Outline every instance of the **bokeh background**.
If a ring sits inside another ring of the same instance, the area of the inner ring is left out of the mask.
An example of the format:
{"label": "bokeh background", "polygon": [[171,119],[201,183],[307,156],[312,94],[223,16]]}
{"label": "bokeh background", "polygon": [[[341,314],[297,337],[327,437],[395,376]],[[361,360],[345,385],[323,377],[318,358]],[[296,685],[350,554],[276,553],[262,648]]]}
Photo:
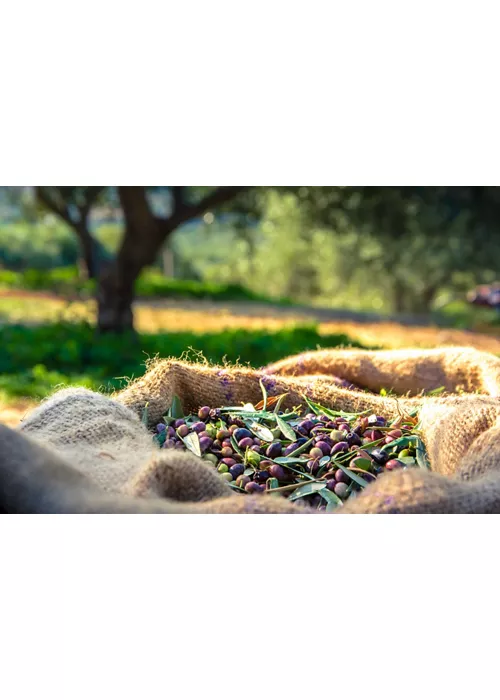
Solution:
{"label": "bokeh background", "polygon": [[0,420],[14,425],[33,404],[61,385],[76,384],[111,392],[144,372],[147,361],[158,356],[240,362],[258,367],[289,354],[319,347],[355,346],[368,348],[427,347],[465,345],[500,354],[498,309],[486,300],[472,305],[476,285],[492,285],[500,276],[500,187],[27,187],[0,187]]}

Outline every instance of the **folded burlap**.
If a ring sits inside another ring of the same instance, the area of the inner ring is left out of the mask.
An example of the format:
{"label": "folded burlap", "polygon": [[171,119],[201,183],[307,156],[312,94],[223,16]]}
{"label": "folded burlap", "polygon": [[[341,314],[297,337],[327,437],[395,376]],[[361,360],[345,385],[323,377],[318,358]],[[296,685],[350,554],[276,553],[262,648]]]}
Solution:
{"label": "folded burlap", "polygon": [[[260,379],[270,396],[288,393],[285,406],[303,404],[303,394],[328,407],[346,410],[369,410],[390,418],[419,405],[422,433],[433,471],[414,469],[383,475],[336,512],[346,513],[500,513],[500,359],[471,349],[451,348],[440,350],[404,350],[379,352],[323,350],[288,358],[259,371],[229,366],[223,367],[166,360],[153,364],[147,373],[111,399],[85,390],[62,390],[40,405],[19,427],[22,434],[29,437],[29,450],[44,449],[44,464],[53,455],[68,468],[86,479],[85,504],[78,512],[294,513],[303,511],[282,497],[264,495],[253,497],[235,494],[210,467],[192,455],[173,450],[160,450],[152,444],[151,435],[139,420],[146,403],[151,427],[162,419],[176,393],[181,398],[185,411],[195,411],[202,405],[221,406],[261,400]],[[405,395],[398,398],[339,388],[327,375],[336,375],[377,393],[383,388]],[[420,395],[443,386],[448,393],[439,399]]]}

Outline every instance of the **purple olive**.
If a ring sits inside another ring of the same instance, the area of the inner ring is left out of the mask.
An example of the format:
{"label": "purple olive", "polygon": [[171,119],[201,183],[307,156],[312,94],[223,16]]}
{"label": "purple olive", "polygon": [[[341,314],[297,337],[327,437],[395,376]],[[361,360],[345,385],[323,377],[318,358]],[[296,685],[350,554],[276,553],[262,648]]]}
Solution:
{"label": "purple olive", "polygon": [[281,465],[276,464],[272,464],[269,469],[269,474],[270,472],[271,477],[278,479],[278,481],[282,481],[286,478],[286,474],[285,471]]}
{"label": "purple olive", "polygon": [[334,491],[337,483],[335,479],[328,479],[326,483],[326,488],[331,491]]}
{"label": "purple olive", "polygon": [[260,491],[260,486],[257,482],[253,481],[251,481],[246,484],[244,488],[246,492],[252,494]]}
{"label": "purple olive", "polygon": [[350,428],[349,424],[345,423],[340,423],[338,429],[343,432],[348,433],[350,432]]}
{"label": "purple olive", "polygon": [[314,459],[307,461],[306,467],[309,472],[313,475],[314,475],[318,472],[319,468],[319,460],[315,459]]}
{"label": "purple olive", "polygon": [[252,433],[248,430],[244,428],[237,428],[233,433],[234,439],[239,443],[242,439],[247,438],[251,438],[253,443],[253,437]]}
{"label": "purple olive", "polygon": [[251,447],[255,446],[253,440],[249,437],[245,437],[238,442],[238,447],[241,449],[251,448]]}
{"label": "purple olive", "polygon": [[201,421],[207,421],[210,416],[210,407],[206,406],[200,408],[198,412],[198,416]]}
{"label": "purple olive", "polygon": [[341,469],[337,469],[334,476],[335,476],[335,480],[338,482],[342,482],[347,484],[350,483],[350,479]]}
{"label": "purple olive", "polygon": [[251,450],[251,451],[256,453],[257,454],[261,455],[262,453],[262,447],[260,446],[254,445],[250,448]]}
{"label": "purple olive", "polygon": [[166,449],[171,449],[175,448],[176,444],[176,441],[172,439],[168,438],[170,439],[166,439],[163,445],[163,448]]}
{"label": "purple olive", "polygon": [[297,431],[303,435],[308,435],[312,428],[314,427],[315,423],[310,420],[303,420],[297,427]]}
{"label": "purple olive", "polygon": [[293,452],[297,449],[298,449],[299,445],[297,442],[295,442],[288,445],[284,450],[282,455],[287,456]]}
{"label": "purple olive", "polygon": [[391,459],[385,463],[385,469],[386,469],[390,471],[397,469],[402,468],[406,465],[404,463],[396,459]]}
{"label": "purple olive", "polygon": [[202,451],[203,452],[207,450],[212,446],[213,442],[213,440],[209,437],[203,437],[199,440],[201,452]]}
{"label": "purple olive", "polygon": [[229,468],[229,472],[235,481],[238,477],[239,477],[243,475],[244,469],[245,469],[243,465],[240,464],[236,464]]}
{"label": "purple olive", "polygon": [[389,454],[383,450],[379,449],[375,449],[371,451],[371,458],[376,462],[381,465],[385,464],[389,459]]}
{"label": "purple olive", "polygon": [[280,442],[274,442],[267,448],[266,452],[266,456],[272,459],[274,459],[277,457],[281,456],[282,452],[282,447]]}
{"label": "purple olive", "polygon": [[217,431],[216,435],[216,439],[221,442],[226,439],[230,438],[231,434],[229,430],[223,429],[221,429]]}
{"label": "purple olive", "polygon": [[328,443],[324,441],[317,442],[314,449],[319,449],[322,453],[325,456],[330,454],[331,447]]}
{"label": "purple olive", "polygon": [[158,425],[157,423],[156,430],[158,434],[159,434],[165,431],[166,431],[167,427],[165,424],[161,423],[159,423]]}
{"label": "purple olive", "polygon": [[251,480],[249,476],[241,475],[236,479],[236,485],[240,487],[241,488],[245,488],[245,487]]}
{"label": "purple olive", "polygon": [[256,481],[260,483],[265,483],[270,476],[270,472],[267,470],[260,470],[255,473],[254,476],[255,481]]}
{"label": "purple olive", "polygon": [[349,445],[346,441],[342,441],[337,443],[332,447],[332,448],[330,452],[331,455],[335,455],[339,453],[347,451],[349,449]]}
{"label": "purple olive", "polygon": [[179,437],[186,437],[189,433],[189,429],[187,425],[186,424],[182,424],[177,430],[177,433]]}
{"label": "purple olive", "polygon": [[346,434],[346,440],[350,446],[360,446],[362,445],[362,441],[360,437],[360,436],[353,432]]}
{"label": "purple olive", "polygon": [[200,433],[205,431],[206,429],[206,425],[204,422],[200,421],[195,423],[191,426],[193,431],[197,432],[195,433]]}
{"label": "purple olive", "polygon": [[186,424],[184,419],[178,419],[174,422],[174,426],[176,429]]}
{"label": "purple olive", "polygon": [[221,461],[221,463],[225,464],[228,468],[233,466],[237,463],[236,462],[234,459],[230,458],[223,458]]}

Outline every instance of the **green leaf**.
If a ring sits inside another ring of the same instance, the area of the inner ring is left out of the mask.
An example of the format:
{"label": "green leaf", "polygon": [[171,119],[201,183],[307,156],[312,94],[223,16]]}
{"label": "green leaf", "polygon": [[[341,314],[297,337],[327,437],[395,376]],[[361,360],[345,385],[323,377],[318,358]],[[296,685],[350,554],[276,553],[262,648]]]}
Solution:
{"label": "green leaf", "polygon": [[279,488],[279,481],[275,478],[271,478],[267,479],[266,484],[268,490],[272,489]]}
{"label": "green leaf", "polygon": [[354,458],[356,459],[356,463],[355,465],[356,467],[365,471],[370,471],[371,465],[372,467],[372,462],[369,460],[365,458],[359,457],[361,458]]}
{"label": "green leaf", "polygon": [[298,464],[305,464],[310,460],[307,458],[296,458],[288,456],[286,457],[278,457],[272,460],[274,462],[281,465]]}
{"label": "green leaf", "polygon": [[166,439],[166,431],[163,432],[154,436],[154,440],[161,446],[165,443]]}
{"label": "green leaf", "polygon": [[299,498],[319,492],[326,488],[325,483],[317,482],[311,482],[303,485],[299,487],[289,496],[289,500],[293,501]]}
{"label": "green leaf", "polygon": [[281,405],[288,394],[282,394],[279,398],[276,404],[274,409],[274,413],[277,414],[279,412]]}
{"label": "green leaf", "polygon": [[145,425],[147,428],[148,424],[148,404],[147,402],[143,410],[141,420],[144,426]]}
{"label": "green leaf", "polygon": [[234,435],[231,435],[230,440],[231,443],[234,450],[242,457],[244,457],[244,455],[243,453],[238,446],[238,444],[235,438],[234,439]]}
{"label": "green leaf", "polygon": [[293,442],[296,440],[296,436],[295,432],[281,417],[277,415],[276,418],[277,424],[283,435],[287,438]]}
{"label": "green leaf", "polygon": [[407,466],[417,466],[417,462],[416,462],[415,458],[411,457],[412,456],[406,457],[402,457],[398,456],[397,459],[402,462]]}
{"label": "green leaf", "polygon": [[253,476],[254,472],[255,474],[255,469],[253,468],[246,468],[244,472],[244,476]]}
{"label": "green leaf", "polygon": [[195,432],[189,434],[185,437],[181,438],[183,442],[186,446],[188,450],[189,450],[197,456],[201,458],[201,451],[199,439],[198,434]]}
{"label": "green leaf", "polygon": [[259,379],[259,384],[262,392],[263,398],[263,410],[266,411],[267,405],[267,391],[262,381],[262,379]]}
{"label": "green leaf", "polygon": [[416,448],[416,457],[417,463],[420,468],[430,470],[430,465],[423,442],[419,437],[417,437]]}
{"label": "green leaf", "polygon": [[370,410],[363,411],[363,412],[351,413],[329,409],[314,402],[309,399],[303,394],[302,397],[312,411],[317,415],[323,414],[329,417],[334,418],[339,417],[344,417],[350,420],[370,413]]}
{"label": "green leaf", "polygon": [[428,392],[427,393],[428,396],[437,396],[441,394],[445,391],[445,387],[443,386],[442,386]]}
{"label": "green leaf", "polygon": [[171,405],[169,409],[168,415],[175,419],[179,419],[183,417],[183,412],[181,400],[178,396],[174,394]]}
{"label": "green leaf", "polygon": [[341,470],[355,482],[359,485],[363,487],[368,486],[368,482],[354,472],[349,469],[341,464],[341,463],[334,460],[334,463],[338,465]]}
{"label": "green leaf", "polygon": [[248,429],[257,437],[265,442],[271,443],[275,439],[272,432],[267,427],[263,426],[256,422],[250,421],[244,421]]}
{"label": "green leaf", "polygon": [[234,481],[232,482],[228,482],[230,487],[237,491],[244,493],[245,493],[245,490],[237,485],[236,484]]}
{"label": "green leaf", "polygon": [[409,436],[403,436],[394,440],[390,443],[386,444],[382,447],[386,450],[392,447],[398,446],[407,447],[417,442],[418,437],[415,435],[411,435]]}
{"label": "green leaf", "polygon": [[335,493],[324,487],[319,493],[322,498],[327,502],[326,512],[331,512],[337,509],[338,505],[342,506],[343,502]]}

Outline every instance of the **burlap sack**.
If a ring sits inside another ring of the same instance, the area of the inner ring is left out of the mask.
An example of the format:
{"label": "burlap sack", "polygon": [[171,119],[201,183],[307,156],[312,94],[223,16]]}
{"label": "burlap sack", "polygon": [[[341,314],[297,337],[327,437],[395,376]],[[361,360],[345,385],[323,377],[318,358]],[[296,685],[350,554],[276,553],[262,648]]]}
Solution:
{"label": "burlap sack", "polygon": [[[391,418],[418,405],[423,435],[433,472],[418,469],[384,475],[338,511],[345,513],[449,513],[500,512],[500,405],[500,360],[491,355],[467,348],[448,348],[436,350],[399,350],[395,351],[323,350],[294,356],[269,366],[260,372],[247,369],[192,364],[171,360],[159,362],[143,377],[118,394],[117,400],[139,413],[147,402],[151,423],[159,421],[176,393],[180,396],[187,412],[205,404],[215,406],[259,401],[261,397],[260,378],[270,396],[289,392],[286,404],[290,407],[301,403],[303,394],[328,407],[346,410],[368,410]],[[329,380],[328,374],[339,376],[375,392],[385,389],[412,396],[394,398],[340,388]],[[440,398],[421,396],[422,392],[428,392],[443,386],[448,394]]]}
{"label": "burlap sack", "polygon": [[[205,404],[216,406],[261,400],[260,378],[271,396],[288,392],[287,406],[301,404],[303,394],[327,406],[347,410],[367,410],[392,418],[409,407],[420,406],[423,435],[433,471],[412,470],[384,475],[338,511],[344,513],[500,513],[500,431],[500,400],[500,361],[495,357],[469,349],[453,348],[444,350],[371,352],[357,351],[319,351],[288,358],[261,371],[232,367],[220,367],[167,360],[157,363],[142,377],[111,399],[83,390],[60,391],[37,409],[21,426],[22,433],[31,437],[30,448],[43,444],[46,463],[51,453],[92,484],[92,497],[87,496],[91,489],[86,487],[86,507],[77,512],[101,512],[94,509],[106,506],[110,512],[230,512],[303,512],[284,498],[273,496],[250,497],[236,494],[212,470],[192,455],[155,448],[139,417],[147,403],[151,426],[162,419],[175,393],[181,397],[185,411],[193,411]],[[383,388],[413,395],[397,398],[338,388],[327,375],[334,374],[376,392]],[[449,394],[440,399],[418,395],[444,385]],[[450,395],[458,390],[468,393]]]}

